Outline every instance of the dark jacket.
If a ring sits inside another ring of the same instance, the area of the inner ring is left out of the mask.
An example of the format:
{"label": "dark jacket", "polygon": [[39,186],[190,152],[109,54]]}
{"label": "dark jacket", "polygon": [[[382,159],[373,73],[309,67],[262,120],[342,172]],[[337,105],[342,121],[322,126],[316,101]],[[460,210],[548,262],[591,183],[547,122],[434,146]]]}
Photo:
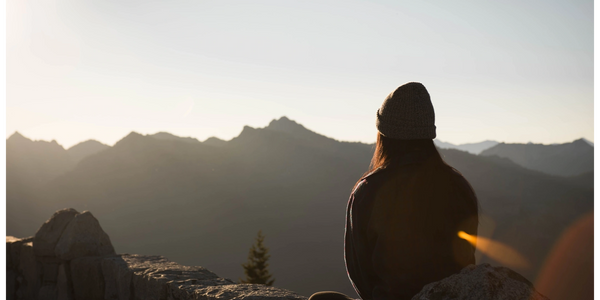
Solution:
{"label": "dark jacket", "polygon": [[473,235],[477,235],[478,215],[478,207],[476,197],[470,185],[460,173],[443,162],[438,153],[417,153],[406,154],[396,165],[376,170],[362,179],[351,194],[347,208],[345,243],[345,258],[347,271],[356,291],[363,300],[411,299],[426,284],[437,281],[458,272],[464,267],[475,262],[473,246],[457,236],[461,230]]}

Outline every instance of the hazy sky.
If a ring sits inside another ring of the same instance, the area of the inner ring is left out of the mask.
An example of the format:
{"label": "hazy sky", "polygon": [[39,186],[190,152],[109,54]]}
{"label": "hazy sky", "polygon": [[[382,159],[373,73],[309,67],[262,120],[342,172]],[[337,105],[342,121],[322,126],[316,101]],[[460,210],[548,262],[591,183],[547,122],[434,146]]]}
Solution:
{"label": "hazy sky", "polygon": [[438,139],[458,144],[489,139],[508,142],[563,143],[583,137],[593,142],[593,1],[566,0],[512,1],[261,1],[211,1],[63,0],[7,1],[7,136],[17,131],[32,139],[55,140],[66,147],[91,138],[111,145],[133,130],[144,134],[165,131],[202,140],[214,135],[227,140],[238,135],[244,126],[264,127],[273,119],[286,116],[317,132],[339,140],[375,142],[375,112],[386,96],[398,86],[410,81],[420,81],[429,89],[435,109]]}

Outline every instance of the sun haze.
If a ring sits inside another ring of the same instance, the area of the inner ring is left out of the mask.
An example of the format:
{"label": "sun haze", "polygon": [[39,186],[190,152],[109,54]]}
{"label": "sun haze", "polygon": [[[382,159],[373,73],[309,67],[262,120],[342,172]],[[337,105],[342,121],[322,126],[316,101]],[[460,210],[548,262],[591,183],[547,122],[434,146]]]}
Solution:
{"label": "sun haze", "polygon": [[438,139],[456,144],[492,140],[519,143],[564,143],[583,137],[593,142],[593,1],[552,1],[536,2],[508,1],[258,1],[246,2],[224,1],[24,1],[7,1],[7,136],[17,131],[32,139],[56,140],[66,148],[89,138],[111,145],[131,131],[147,134],[164,131],[201,140],[214,136],[227,140],[238,135],[244,125],[263,127],[272,119],[287,116],[315,131],[339,140],[375,142],[375,112],[387,94],[403,83],[421,81],[430,92],[435,109]]}

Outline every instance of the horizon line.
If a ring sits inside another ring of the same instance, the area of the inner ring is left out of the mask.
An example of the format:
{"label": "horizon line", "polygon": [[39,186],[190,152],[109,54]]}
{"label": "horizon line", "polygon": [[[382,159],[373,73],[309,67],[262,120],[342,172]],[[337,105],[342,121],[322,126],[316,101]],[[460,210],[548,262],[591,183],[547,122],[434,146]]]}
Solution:
{"label": "horizon line", "polygon": [[[191,138],[196,140],[201,143],[205,143],[208,139],[215,138],[227,142],[240,136],[245,127],[256,129],[264,129],[269,126],[261,127],[253,127],[245,124],[244,126],[238,135],[230,139],[224,139],[217,136],[210,136],[203,140],[193,136],[181,136],[165,131],[159,131],[152,133],[143,134],[135,130],[130,131],[112,145],[103,142],[93,138],[89,138],[76,143],[68,147],[66,147],[55,139],[50,140],[38,139],[33,139],[26,136],[16,130],[11,134],[6,136],[6,140],[16,134],[18,134],[29,140],[36,142],[45,142],[50,143],[54,142],[67,150],[75,146],[88,141],[95,141],[107,146],[112,147],[117,143],[132,133],[139,134],[143,136],[149,136],[161,133],[166,133],[179,138]],[[591,141],[584,137],[580,137],[573,140],[560,143],[551,143],[547,144],[543,143],[537,143],[530,141],[526,143],[498,141],[489,139],[477,142],[470,142],[458,144],[445,140],[441,140],[437,138],[433,139],[435,141],[451,144],[454,146],[459,146],[471,144],[476,144],[490,141],[493,142],[508,144],[532,144],[549,146],[554,145],[567,144],[582,139],[590,143],[594,146],[594,141]],[[375,142],[369,143],[361,141],[351,141],[339,140],[319,133],[311,130],[296,122],[295,123],[314,133],[339,142],[354,143],[361,143],[369,145],[375,144]]]}

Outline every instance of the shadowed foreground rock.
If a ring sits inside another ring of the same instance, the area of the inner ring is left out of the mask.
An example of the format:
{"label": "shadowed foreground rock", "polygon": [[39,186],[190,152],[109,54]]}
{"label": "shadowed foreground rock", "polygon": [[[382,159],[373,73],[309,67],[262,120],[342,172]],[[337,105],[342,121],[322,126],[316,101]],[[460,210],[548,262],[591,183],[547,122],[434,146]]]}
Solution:
{"label": "shadowed foreground rock", "polygon": [[88,210],[75,216],[67,225],[59,239],[54,250],[56,257],[65,260],[71,260],[79,257],[90,256],[115,255],[115,251],[108,236],[101,227],[98,221]]}
{"label": "shadowed foreground rock", "polygon": [[542,295],[535,290],[531,282],[519,274],[505,267],[493,267],[488,264],[482,264],[477,266],[473,265],[466,267],[459,273],[448,277],[440,281],[428,284],[416,295],[411,300],[499,300],[503,299],[520,300],[548,300],[548,298]]}
{"label": "shadowed foreground rock", "polygon": [[79,214],[73,209],[57,211],[38,231],[35,237],[20,239],[13,237],[7,237],[7,299],[42,300],[106,300],[153,300],[222,299],[249,300],[266,299],[305,300],[306,298],[290,291],[256,284],[236,284],[232,281],[221,277],[202,267],[182,266],[161,256],[134,255],[126,254],[116,255],[108,236],[90,212]]}
{"label": "shadowed foreground rock", "polygon": [[53,216],[40,227],[34,237],[34,252],[36,256],[55,256],[55,248],[64,231],[67,226],[79,213],[73,209],[66,209],[55,212]]}

